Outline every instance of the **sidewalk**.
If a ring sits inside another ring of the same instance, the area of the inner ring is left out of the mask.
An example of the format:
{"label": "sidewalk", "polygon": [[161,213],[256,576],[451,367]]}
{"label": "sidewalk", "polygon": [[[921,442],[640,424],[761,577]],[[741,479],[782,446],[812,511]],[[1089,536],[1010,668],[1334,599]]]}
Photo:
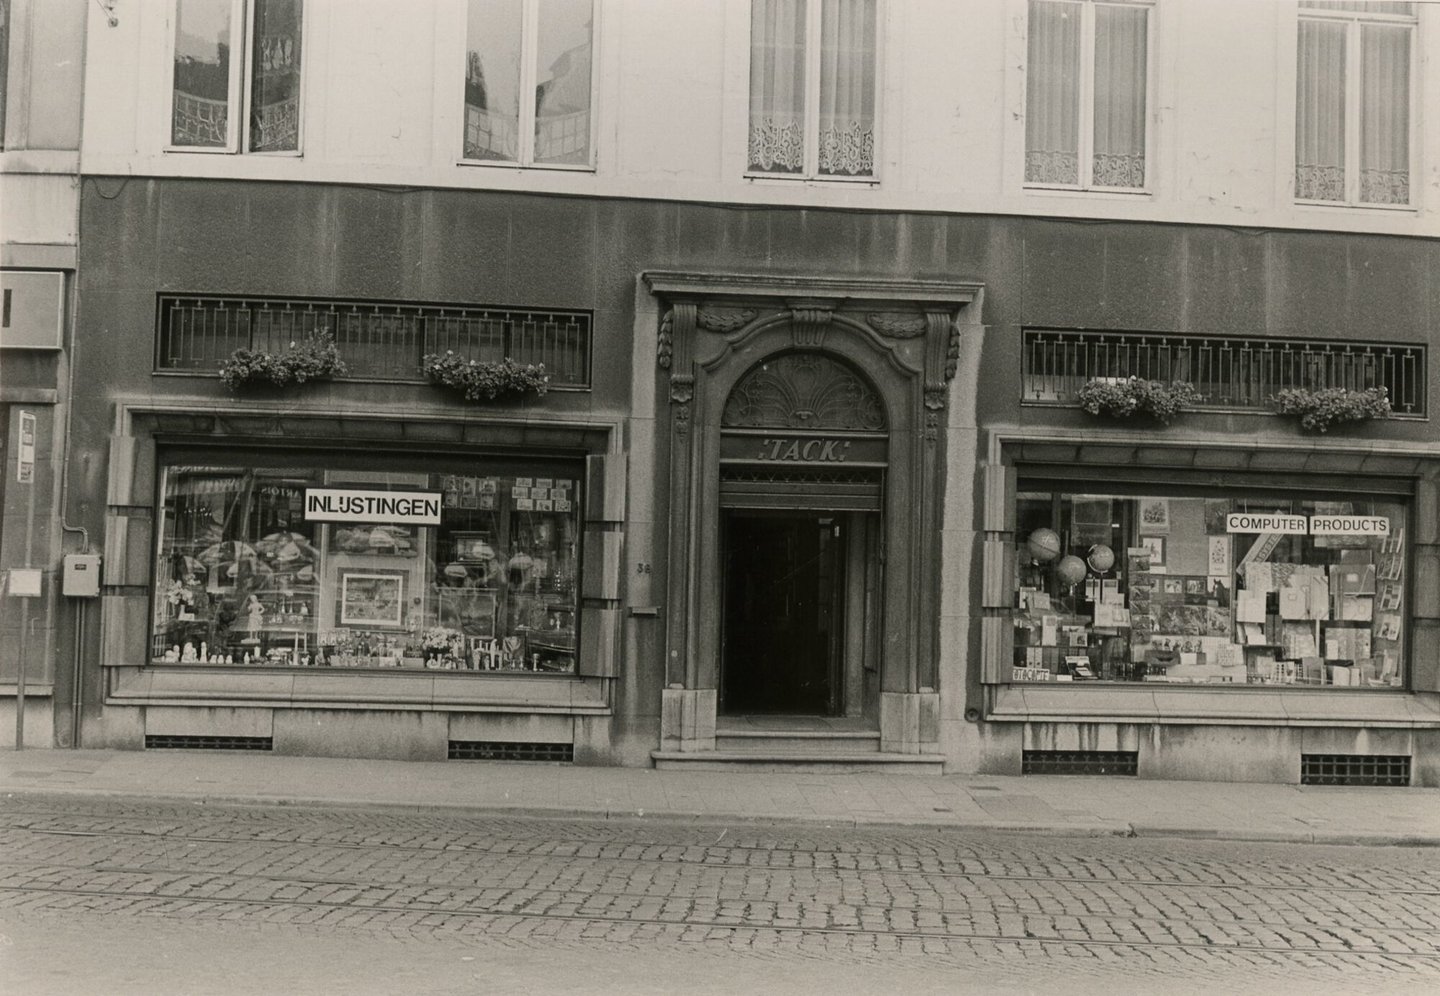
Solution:
{"label": "sidewalk", "polygon": [[1440,845],[1440,789],[1320,787],[1265,784],[1144,781],[1125,777],[814,774],[691,772],[492,762],[410,762],[171,751],[70,751],[56,749],[0,752],[0,798],[33,794],[220,803],[421,808],[618,819],[657,818],[707,822],[733,820],[818,822],[833,826],[905,824],[1082,835],[1175,836],[1316,843]]}

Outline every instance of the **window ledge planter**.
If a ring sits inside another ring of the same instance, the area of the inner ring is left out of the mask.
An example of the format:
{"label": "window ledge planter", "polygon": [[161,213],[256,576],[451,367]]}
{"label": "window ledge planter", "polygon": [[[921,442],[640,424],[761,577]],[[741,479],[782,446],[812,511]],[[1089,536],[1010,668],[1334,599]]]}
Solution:
{"label": "window ledge planter", "polygon": [[1310,432],[1323,433],[1338,425],[1359,424],[1375,419],[1387,419],[1393,410],[1385,387],[1357,391],[1344,388],[1308,389],[1299,388],[1281,391],[1271,399],[1276,413],[1299,418],[1301,429]]}
{"label": "window ledge planter", "polygon": [[430,383],[455,391],[471,402],[479,402],[522,397],[528,395],[545,395],[548,385],[548,377],[542,364],[521,364],[509,358],[499,361],[467,360],[450,350],[443,354],[426,354],[422,360],[423,371]]}
{"label": "window ledge planter", "polygon": [[1204,399],[1190,383],[1181,381],[1168,383],[1134,377],[1123,379],[1095,378],[1083,385],[1076,394],[1082,409],[1092,415],[1121,419],[1136,418],[1167,424],[1180,413]]}
{"label": "window ledge planter", "polygon": [[340,356],[332,335],[328,333],[314,333],[301,342],[291,341],[284,352],[257,351],[238,349],[220,365],[220,378],[233,392],[264,387],[285,387],[317,380],[326,380],[345,374],[346,367]]}

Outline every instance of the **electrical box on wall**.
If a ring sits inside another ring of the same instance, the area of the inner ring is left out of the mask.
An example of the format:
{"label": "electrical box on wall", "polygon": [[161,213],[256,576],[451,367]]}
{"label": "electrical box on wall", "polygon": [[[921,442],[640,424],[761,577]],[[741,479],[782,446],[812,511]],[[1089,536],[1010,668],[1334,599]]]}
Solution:
{"label": "electrical box on wall", "polygon": [[65,311],[65,275],[62,271],[0,269],[0,348],[27,349],[62,349]]}
{"label": "electrical box on wall", "polygon": [[99,596],[101,558],[97,555],[89,554],[71,554],[64,557],[62,576],[62,592],[64,596],[89,598]]}

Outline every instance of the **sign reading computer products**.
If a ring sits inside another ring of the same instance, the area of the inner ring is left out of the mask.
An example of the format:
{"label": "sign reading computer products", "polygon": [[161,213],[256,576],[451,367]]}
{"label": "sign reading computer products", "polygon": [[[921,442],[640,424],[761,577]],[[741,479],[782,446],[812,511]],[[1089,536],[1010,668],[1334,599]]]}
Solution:
{"label": "sign reading computer products", "polygon": [[1390,535],[1390,519],[1384,516],[1338,515],[1319,515],[1311,516],[1277,513],[1230,513],[1226,520],[1226,531],[1231,534],[1258,533],[1288,535],[1346,535],[1383,537]]}
{"label": "sign reading computer products", "polygon": [[307,521],[362,523],[388,523],[422,525],[440,525],[442,495],[438,492],[398,492],[311,488],[305,491],[304,516]]}

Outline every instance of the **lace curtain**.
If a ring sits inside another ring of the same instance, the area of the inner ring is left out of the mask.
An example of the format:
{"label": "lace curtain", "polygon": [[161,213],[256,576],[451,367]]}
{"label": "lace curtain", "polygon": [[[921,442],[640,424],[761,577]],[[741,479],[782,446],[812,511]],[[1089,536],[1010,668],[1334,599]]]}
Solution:
{"label": "lace curtain", "polygon": [[1363,25],[1361,29],[1362,47],[1360,142],[1360,200],[1365,203],[1409,204],[1409,130],[1410,28],[1397,26]]}
{"label": "lace curtain", "polygon": [[[1347,191],[1347,87],[1357,85],[1347,81],[1347,38],[1354,37],[1352,25],[1343,21],[1300,20],[1298,32],[1295,195],[1298,199],[1344,202],[1351,196]],[[1360,51],[1358,154],[1359,181],[1358,198],[1361,203],[1409,204],[1409,132],[1410,28],[1404,25],[1360,24],[1358,28]]]}
{"label": "lace curtain", "polygon": [[805,167],[804,131],[806,0],[755,0],[752,4],[752,32],[750,80],[749,170],[776,173],[802,173]]}
{"label": "lace curtain", "polygon": [[1026,161],[1025,178],[1028,183],[1079,184],[1079,87],[1080,77],[1081,11],[1079,3],[1061,3],[1033,0],[1029,5],[1028,30],[1026,140]]}
{"label": "lace curtain", "polygon": [[464,159],[516,161],[519,155],[519,127],[522,17],[523,7],[521,0],[470,0],[468,7],[465,82]]}
{"label": "lace curtain", "polygon": [[[1138,6],[1093,5],[1094,61],[1090,92],[1086,95],[1081,64],[1083,12],[1081,3],[1034,0],[1029,4],[1025,178],[1026,182],[1139,189],[1145,185],[1147,34],[1148,8]],[[1080,129],[1082,98],[1093,102],[1090,177],[1081,177]]]}
{"label": "lace curtain", "polygon": [[1142,7],[1124,7],[1097,5],[1095,11],[1094,108],[1092,184],[1097,187],[1142,188],[1145,184],[1147,27],[1148,10]]}
{"label": "lace curtain", "polygon": [[1300,199],[1338,201],[1345,200],[1345,35],[1346,23],[1300,20],[1298,30],[1296,135],[1296,197]]}
{"label": "lace curtain", "polygon": [[[876,32],[876,0],[824,0],[820,5],[820,43],[816,67],[807,65],[807,0],[753,0],[750,82],[749,171],[802,175],[806,170],[807,141],[817,141],[818,172],[825,176],[869,176],[874,172],[874,143]],[[818,134],[806,135],[806,106],[807,72],[818,73],[819,104],[816,115]]]}
{"label": "lace curtain", "polygon": [[824,0],[821,26],[819,136],[819,172],[824,175],[865,176],[873,174],[876,40],[875,33],[875,0]]}
{"label": "lace curtain", "polygon": [[250,151],[298,151],[299,101],[301,72],[302,28],[302,0],[254,0],[254,30],[250,109]]}

